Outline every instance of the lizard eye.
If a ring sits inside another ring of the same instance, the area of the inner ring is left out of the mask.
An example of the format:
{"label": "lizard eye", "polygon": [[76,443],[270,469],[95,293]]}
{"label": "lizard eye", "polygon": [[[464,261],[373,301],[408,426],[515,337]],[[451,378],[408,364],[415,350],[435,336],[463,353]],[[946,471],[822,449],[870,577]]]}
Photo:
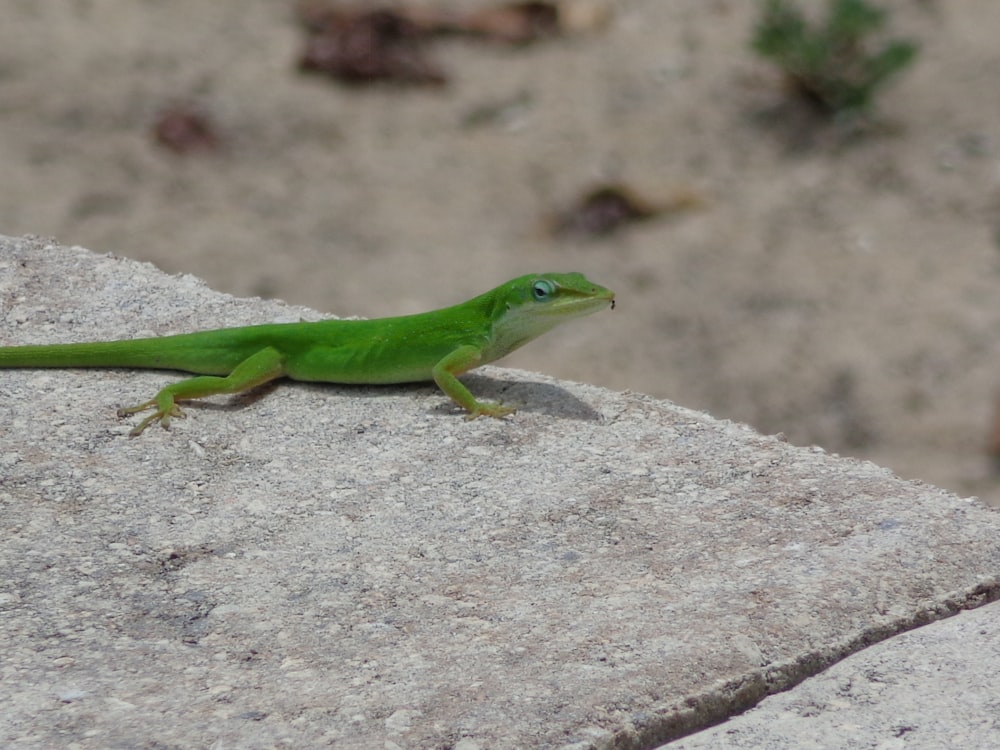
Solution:
{"label": "lizard eye", "polygon": [[537,280],[532,286],[532,292],[533,298],[537,301],[546,301],[551,297],[555,290],[554,284],[546,280]]}

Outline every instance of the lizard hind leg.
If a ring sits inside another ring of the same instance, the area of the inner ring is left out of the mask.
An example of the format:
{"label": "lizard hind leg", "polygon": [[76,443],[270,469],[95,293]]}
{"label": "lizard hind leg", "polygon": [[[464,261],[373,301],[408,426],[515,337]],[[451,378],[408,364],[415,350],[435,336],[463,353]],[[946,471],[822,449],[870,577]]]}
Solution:
{"label": "lizard hind leg", "polygon": [[204,375],[192,378],[166,386],[152,399],[134,406],[118,409],[118,416],[126,416],[154,408],[154,413],[146,417],[129,433],[130,437],[139,436],[152,422],[159,421],[163,428],[169,428],[171,417],[183,418],[185,414],[177,404],[177,400],[193,400],[219,394],[229,394],[243,392],[285,375],[284,357],[276,348],[268,347],[252,355],[239,364],[225,377]]}
{"label": "lizard hind leg", "polygon": [[154,421],[159,420],[164,429],[168,428],[172,417],[183,418],[187,416],[175,402],[173,394],[169,392],[171,387],[169,386],[160,391],[156,398],[131,407],[124,407],[117,410],[117,417],[123,417],[150,409],[155,409],[154,413],[146,417],[135,427],[130,431],[129,436],[134,437],[138,436]]}

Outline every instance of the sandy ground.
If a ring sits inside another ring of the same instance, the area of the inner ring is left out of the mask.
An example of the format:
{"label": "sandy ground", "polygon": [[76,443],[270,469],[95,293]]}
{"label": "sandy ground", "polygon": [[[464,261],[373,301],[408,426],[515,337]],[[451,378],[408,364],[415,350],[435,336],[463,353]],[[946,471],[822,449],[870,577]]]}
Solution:
{"label": "sandy ground", "polygon": [[[618,292],[618,310],[574,324],[509,358],[508,363],[614,388],[643,391],[840,453],[869,458],[901,473],[1000,503],[1000,480],[984,450],[1000,382],[1000,93],[999,4],[990,0],[896,0],[895,30],[921,41],[921,59],[881,99],[882,128],[848,145],[786,103],[778,76],[747,50],[756,5],[734,0],[608,0],[614,14],[605,28],[516,49],[462,40],[437,43],[430,53],[451,78],[446,87],[352,89],[295,70],[304,43],[289,2],[232,0],[137,3],[130,0],[7,0],[0,37],[0,233],[53,235],[62,242],[151,261],[168,271],[194,273],[233,294],[274,296],[339,314],[382,315],[421,311],[464,299],[512,276],[534,270],[580,270]],[[544,231],[545,220],[595,183],[622,182],[655,201],[690,192],[704,197],[702,208],[637,224],[602,240],[553,238]],[[219,153],[177,156],[156,145],[150,131],[159,112],[182,100],[196,104],[215,122],[223,146]],[[487,5],[455,0],[449,8]]]}

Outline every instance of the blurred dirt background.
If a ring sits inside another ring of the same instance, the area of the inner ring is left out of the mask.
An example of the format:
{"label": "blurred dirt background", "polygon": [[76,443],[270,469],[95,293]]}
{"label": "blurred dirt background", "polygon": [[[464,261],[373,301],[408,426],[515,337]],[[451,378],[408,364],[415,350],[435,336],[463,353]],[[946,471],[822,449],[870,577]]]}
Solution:
{"label": "blurred dirt background", "polygon": [[[1000,503],[1000,476],[987,448],[1000,392],[1000,143],[1000,4],[989,0],[889,0],[893,33],[920,42],[920,58],[879,99],[880,126],[862,138],[846,139],[790,102],[777,72],[748,49],[758,6],[745,0],[567,0],[577,28],[563,36],[516,47],[462,38],[437,40],[427,52],[448,78],[446,85],[350,87],[296,69],[305,41],[292,3],[278,0],[6,0],[0,36],[0,233],[50,235],[62,242],[150,261],[168,271],[193,273],[232,294],[274,296],[341,315],[377,316],[421,311],[466,299],[512,276],[536,270],[580,270],[618,292],[618,310],[569,325],[504,362],[613,388],[643,391],[835,452],[872,459],[902,474]],[[649,202],[679,208],[603,237],[553,236],[548,230],[556,216],[589,189],[608,182],[626,185]],[[154,124],[169,109],[190,106],[209,120],[216,145],[180,156],[155,141]],[[472,10],[495,2],[424,0],[424,7]]]}

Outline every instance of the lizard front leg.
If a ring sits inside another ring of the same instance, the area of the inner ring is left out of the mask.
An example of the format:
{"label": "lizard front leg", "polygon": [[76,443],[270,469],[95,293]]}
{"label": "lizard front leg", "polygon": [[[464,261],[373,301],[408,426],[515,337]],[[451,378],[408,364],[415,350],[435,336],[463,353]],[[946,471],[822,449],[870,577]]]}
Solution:
{"label": "lizard front leg", "polygon": [[514,412],[514,408],[495,403],[480,402],[456,376],[478,366],[481,360],[481,353],[475,346],[467,345],[455,350],[441,360],[433,367],[432,375],[439,388],[455,402],[467,411],[466,419],[471,420],[481,416],[488,416],[496,418],[502,418]]}

